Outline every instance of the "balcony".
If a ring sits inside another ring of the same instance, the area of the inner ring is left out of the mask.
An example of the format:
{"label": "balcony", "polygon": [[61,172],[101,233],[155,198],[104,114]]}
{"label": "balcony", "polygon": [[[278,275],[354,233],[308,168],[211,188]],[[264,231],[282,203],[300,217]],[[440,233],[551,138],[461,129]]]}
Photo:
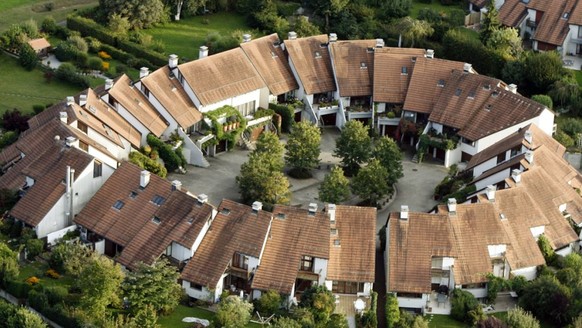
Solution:
{"label": "balcony", "polygon": [[532,29],[533,30],[535,30],[537,27],[537,23],[533,20],[527,19],[526,22],[526,26]]}

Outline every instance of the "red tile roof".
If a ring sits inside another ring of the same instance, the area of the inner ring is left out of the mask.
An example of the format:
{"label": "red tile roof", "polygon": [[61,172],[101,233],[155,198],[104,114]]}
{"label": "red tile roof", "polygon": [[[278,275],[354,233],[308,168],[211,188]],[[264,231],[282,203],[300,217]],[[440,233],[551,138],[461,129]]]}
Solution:
{"label": "red tile roof", "polygon": [[328,40],[327,34],[285,41],[285,45],[292,63],[297,72],[300,81],[305,90],[305,94],[313,94],[330,92],[336,90],[336,88],[330,56],[327,44]]}

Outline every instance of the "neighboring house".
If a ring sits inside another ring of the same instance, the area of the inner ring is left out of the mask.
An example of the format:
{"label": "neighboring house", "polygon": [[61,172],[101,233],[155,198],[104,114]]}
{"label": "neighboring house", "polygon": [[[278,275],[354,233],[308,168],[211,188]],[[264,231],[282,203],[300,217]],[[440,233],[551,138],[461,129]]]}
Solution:
{"label": "neighboring house", "polygon": [[165,256],[181,267],[195,254],[216,213],[213,207],[206,203],[207,199],[205,195],[194,196],[182,189],[179,181],[169,181],[143,170],[131,163],[125,162],[115,172],[75,218],[74,222],[81,227],[82,239],[93,243],[97,252],[114,258],[117,262],[130,269],[134,269],[139,262],[150,264],[161,256]]}
{"label": "neighboring house", "polygon": [[35,39],[32,39],[27,42],[30,47],[35,51],[37,55],[41,58],[48,56],[48,53],[51,47],[51,44],[44,38],[39,38]]}
{"label": "neighboring house", "polygon": [[223,291],[229,291],[233,293],[250,293],[250,282],[255,274],[271,228],[272,213],[262,210],[262,204],[256,202],[252,207],[224,199],[218,208],[218,212],[209,230],[193,258],[187,264],[181,274],[182,286],[191,298],[214,302],[218,301]]}
{"label": "neighboring house", "polygon": [[328,43],[337,41],[337,37],[335,34],[325,35],[321,35],[302,38],[297,38],[296,32],[289,32],[288,40],[285,41],[285,47],[289,55],[289,63],[296,80],[299,84],[299,88],[296,93],[297,98],[304,101],[306,108],[302,116],[302,118],[321,125],[343,126],[346,118],[339,113],[339,106],[332,100],[337,99],[336,94],[336,85],[328,47]]}

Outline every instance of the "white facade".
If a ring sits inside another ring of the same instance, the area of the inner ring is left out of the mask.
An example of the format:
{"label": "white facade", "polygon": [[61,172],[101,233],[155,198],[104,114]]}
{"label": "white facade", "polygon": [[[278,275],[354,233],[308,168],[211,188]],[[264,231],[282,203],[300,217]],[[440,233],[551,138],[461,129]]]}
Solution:
{"label": "white facade", "polygon": [[416,309],[424,309],[429,300],[429,295],[427,294],[422,294],[420,298],[403,297],[399,297],[397,293],[397,298],[399,307],[403,308]]}
{"label": "white facade", "polygon": [[537,276],[537,267],[533,266],[533,267],[522,268],[515,270],[511,270],[512,275],[517,276],[522,276],[529,281],[534,280]]}

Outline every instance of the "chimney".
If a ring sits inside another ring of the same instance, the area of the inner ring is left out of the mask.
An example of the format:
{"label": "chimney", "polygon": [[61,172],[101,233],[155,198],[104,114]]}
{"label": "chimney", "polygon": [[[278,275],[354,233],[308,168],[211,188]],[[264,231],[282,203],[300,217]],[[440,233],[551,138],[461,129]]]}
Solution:
{"label": "chimney", "polygon": [[178,63],[178,56],[174,54],[170,54],[172,55],[169,55],[168,65],[170,69],[177,67]]}
{"label": "chimney", "polygon": [[447,204],[448,210],[450,215],[456,215],[456,210],[457,202],[455,198],[449,198],[447,202]]}
{"label": "chimney", "polygon": [[205,194],[200,194],[197,196],[198,202],[201,205],[207,203],[208,199],[208,196]]}
{"label": "chimney", "polygon": [[80,94],[79,97],[79,105],[81,106],[85,106],[87,102],[87,95],[85,94]]}
{"label": "chimney", "polygon": [[409,207],[406,205],[401,205],[400,218],[402,220],[403,220],[407,221],[409,218]]}
{"label": "chimney", "polygon": [[291,32],[288,32],[288,40],[296,40],[297,38],[297,33],[293,31],[289,31]]}
{"label": "chimney", "polygon": [[140,188],[146,188],[150,181],[150,172],[146,170],[142,170],[140,174]]}
{"label": "chimney", "polygon": [[208,56],[208,47],[203,45],[199,49],[199,59],[204,58]]}
{"label": "chimney", "polygon": [[464,63],[463,70],[466,74],[467,73],[471,72],[472,66],[472,64],[468,63]]}
{"label": "chimney", "polygon": [[75,101],[74,97],[70,96],[69,96],[66,98],[67,106],[71,106],[73,105]]}
{"label": "chimney", "polygon": [[66,146],[70,148],[72,147],[76,147],[78,148],[79,143],[77,138],[76,138],[72,136],[68,136],[67,138],[66,136],[65,142]]}
{"label": "chimney", "polygon": [[140,70],[139,78],[141,79],[148,76],[149,74],[149,68],[145,67],[141,67]]}
{"label": "chimney", "polygon": [[67,124],[68,122],[68,116],[67,112],[63,111],[61,111],[59,116],[62,123]]}
{"label": "chimney", "polygon": [[378,48],[383,48],[385,44],[383,39],[379,38],[377,40],[376,38],[376,43],[375,47]]}
{"label": "chimney", "polygon": [[252,34],[243,34],[242,39],[243,37],[243,43],[245,43],[250,42],[252,38],[251,35]]}
{"label": "chimney", "polygon": [[427,58],[433,59],[434,57],[434,52],[436,52],[432,49],[427,49],[425,55],[426,59]]}
{"label": "chimney", "polygon": [[519,169],[516,169],[512,170],[511,176],[515,183],[518,184],[521,182],[521,171]]}
{"label": "chimney", "polygon": [[515,84],[509,84],[507,88],[507,90],[514,94],[517,94],[517,85]]}
{"label": "chimney", "polygon": [[256,201],[252,203],[252,212],[255,214],[262,210],[263,204],[261,202],[257,201]]}
{"label": "chimney", "polygon": [[336,217],[335,219],[336,209],[336,205],[334,204],[328,204],[327,209],[329,215],[330,221],[331,223],[335,223]]}
{"label": "chimney", "polygon": [[495,195],[496,187],[493,185],[488,185],[486,188],[486,193],[487,199],[491,202],[495,202]]}
{"label": "chimney", "polygon": [[181,190],[182,184],[179,180],[173,180],[172,183],[171,189],[172,191]]}
{"label": "chimney", "polygon": [[525,153],[525,158],[529,164],[533,165],[534,163],[534,154],[532,150],[527,150]]}
{"label": "chimney", "polygon": [[105,90],[108,90],[112,88],[113,86],[113,80],[111,79],[106,79],[105,82]]}
{"label": "chimney", "polygon": [[337,40],[337,34],[335,33],[330,33],[329,36],[329,40],[330,44],[332,42],[336,42]]}
{"label": "chimney", "polygon": [[314,216],[317,211],[317,207],[318,207],[316,203],[310,203],[309,205],[308,212],[310,213],[308,214]]}
{"label": "chimney", "polygon": [[532,145],[533,141],[533,135],[531,130],[526,130],[524,136],[525,141]]}

